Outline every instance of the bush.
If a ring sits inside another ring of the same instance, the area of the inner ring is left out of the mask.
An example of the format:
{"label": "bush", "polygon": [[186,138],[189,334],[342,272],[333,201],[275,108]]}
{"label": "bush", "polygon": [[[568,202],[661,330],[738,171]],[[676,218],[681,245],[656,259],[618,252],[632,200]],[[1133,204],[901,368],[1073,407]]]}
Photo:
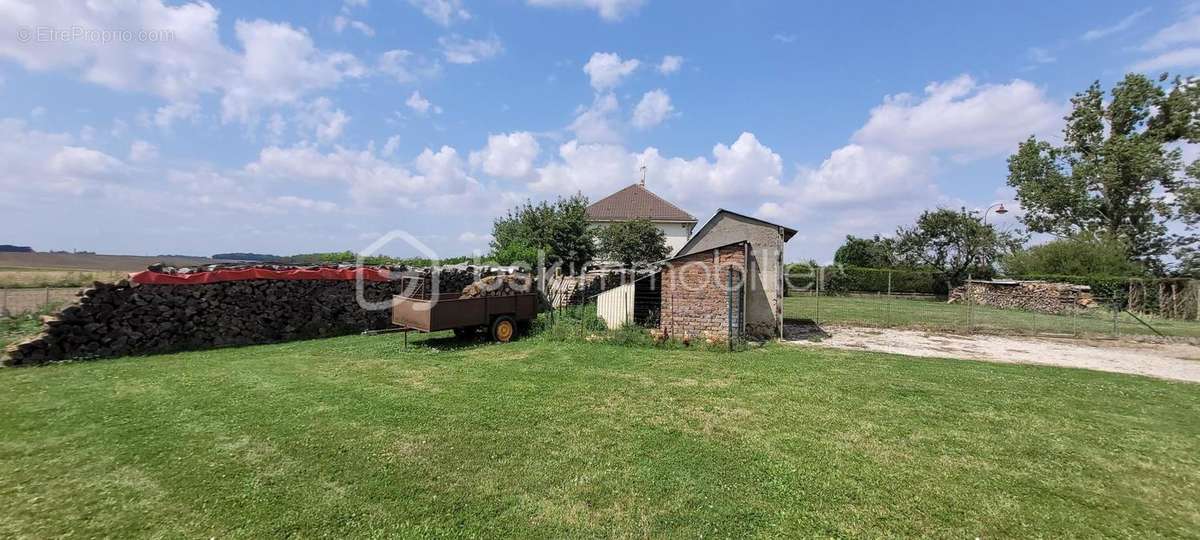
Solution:
{"label": "bush", "polygon": [[1145,269],[1139,264],[1130,260],[1128,244],[1116,239],[1109,239],[1089,233],[1082,233],[1071,237],[1057,240],[1017,251],[1002,260],[1002,267],[1008,275],[1030,275],[1035,274],[1077,276],[1145,276]]}

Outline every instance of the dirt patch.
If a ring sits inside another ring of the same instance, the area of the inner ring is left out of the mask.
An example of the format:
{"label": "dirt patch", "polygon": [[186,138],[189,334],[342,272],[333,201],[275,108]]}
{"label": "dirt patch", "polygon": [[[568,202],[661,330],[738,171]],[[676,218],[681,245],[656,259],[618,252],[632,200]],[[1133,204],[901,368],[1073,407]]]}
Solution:
{"label": "dirt patch", "polygon": [[922,357],[971,359],[1005,363],[1021,363],[1080,368],[1111,372],[1135,374],[1182,381],[1200,382],[1200,346],[1184,343],[1152,343],[1146,342],[1004,337],[1000,336],[935,334],[923,331],[839,326],[791,325],[785,328],[785,340],[796,345],[873,351]]}

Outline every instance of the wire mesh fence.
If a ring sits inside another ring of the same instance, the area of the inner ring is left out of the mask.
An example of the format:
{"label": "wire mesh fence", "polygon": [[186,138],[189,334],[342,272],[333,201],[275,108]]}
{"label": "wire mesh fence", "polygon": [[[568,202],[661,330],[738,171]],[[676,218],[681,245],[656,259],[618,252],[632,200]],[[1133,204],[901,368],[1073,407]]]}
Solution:
{"label": "wire mesh fence", "polygon": [[51,310],[78,300],[77,293],[82,289],[77,287],[67,288],[47,287],[49,288],[0,288],[0,317],[16,316],[29,313],[39,313]]}
{"label": "wire mesh fence", "polygon": [[[956,286],[952,284],[937,285],[932,274],[916,279],[910,270],[899,280],[886,269],[867,280],[848,280],[868,287],[852,288],[825,274],[828,269],[817,269],[806,279],[792,279],[784,303],[784,318],[814,321],[819,324],[836,324],[923,329],[956,333],[974,333],[1104,337],[1153,336],[1200,339],[1200,322],[1197,311],[1200,306],[1200,286],[1189,280],[1131,280],[1111,286],[1098,287],[1037,279],[967,280]],[[904,291],[892,289],[899,283],[907,284]]]}

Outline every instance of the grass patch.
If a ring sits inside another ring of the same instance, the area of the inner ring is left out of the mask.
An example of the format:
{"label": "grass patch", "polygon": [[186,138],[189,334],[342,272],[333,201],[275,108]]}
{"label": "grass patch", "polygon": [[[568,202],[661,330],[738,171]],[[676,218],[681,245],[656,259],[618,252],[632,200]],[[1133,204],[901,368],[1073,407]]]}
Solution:
{"label": "grass patch", "polygon": [[0,537],[151,536],[171,537],[386,536],[578,537],[583,536],[1195,536],[1200,522],[1200,386],[1080,370],[939,360],[772,345],[737,354],[692,350],[660,350],[561,340],[545,335],[500,346],[462,342],[439,335],[415,337],[406,351],[399,335],[377,335],[0,371],[0,393],[6,397],[0,439]]}
{"label": "grass patch", "polygon": [[[902,327],[957,332],[975,331],[988,333],[1114,335],[1113,311],[1103,308],[1094,308],[1080,311],[1076,316],[1060,315],[976,305],[969,307],[962,303],[951,304],[941,300],[922,298],[911,299],[862,296],[823,296],[799,295],[784,298],[784,313],[787,318],[818,319],[823,324],[848,324],[869,326]],[[1200,322],[1164,319],[1151,316],[1138,315],[1165,336],[1200,338]],[[1117,319],[1115,332],[1120,335],[1156,335],[1153,331],[1123,311]]]}

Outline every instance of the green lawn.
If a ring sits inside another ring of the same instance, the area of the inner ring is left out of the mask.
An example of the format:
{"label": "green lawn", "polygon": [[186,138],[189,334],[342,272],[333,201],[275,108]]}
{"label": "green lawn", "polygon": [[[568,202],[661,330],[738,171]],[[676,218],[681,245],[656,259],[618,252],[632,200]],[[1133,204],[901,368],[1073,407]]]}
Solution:
{"label": "green lawn", "polygon": [[[1104,308],[1093,308],[1079,311],[1076,315],[1055,315],[1036,312],[976,305],[969,307],[962,303],[949,304],[943,300],[895,297],[890,299],[882,296],[826,296],[799,295],[786,297],[784,303],[785,318],[818,319],[823,324],[848,324],[872,326],[894,326],[960,332],[971,330],[985,333],[1114,335],[1113,312]],[[1157,331],[1167,336],[1200,338],[1200,322],[1163,319],[1149,316],[1139,316]],[[1116,335],[1155,335],[1155,331],[1148,328],[1124,311],[1117,319]]]}
{"label": "green lawn", "polygon": [[518,536],[523,537],[634,536],[938,536],[942,537],[1193,536],[1200,534],[1200,385],[1069,369],[938,360],[772,345],[739,353],[645,349],[534,338],[510,344],[469,346],[439,337],[402,351],[400,334],[0,370],[0,537]]}

